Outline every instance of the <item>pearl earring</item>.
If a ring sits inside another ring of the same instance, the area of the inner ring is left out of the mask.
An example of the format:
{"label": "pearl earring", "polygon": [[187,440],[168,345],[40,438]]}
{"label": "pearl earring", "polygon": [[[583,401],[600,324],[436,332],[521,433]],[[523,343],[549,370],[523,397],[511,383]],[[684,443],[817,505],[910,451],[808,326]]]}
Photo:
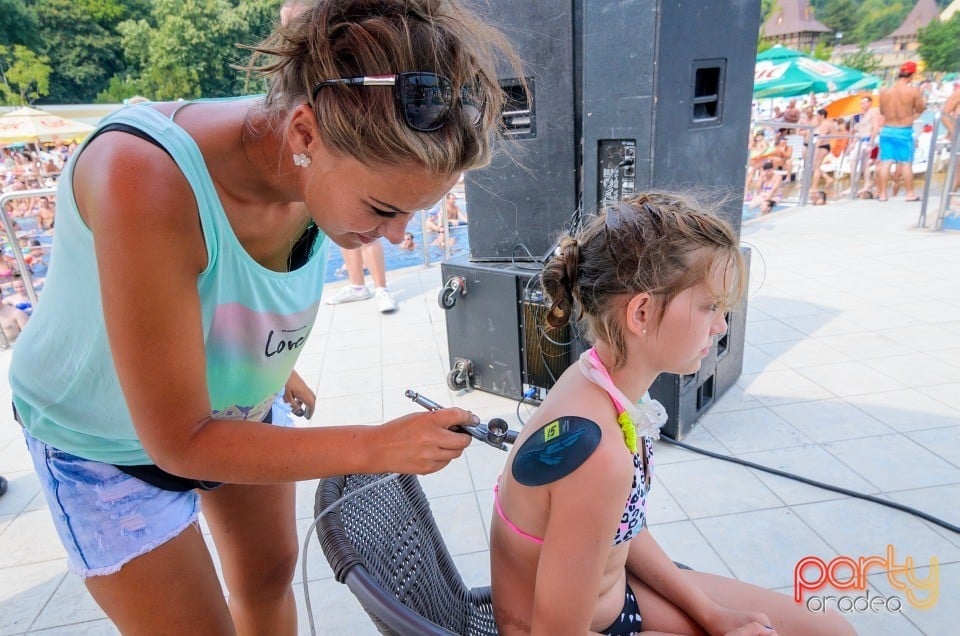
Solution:
{"label": "pearl earring", "polygon": [[306,168],[310,166],[312,161],[310,157],[304,153],[295,153],[293,156],[293,161],[295,165],[301,167]]}
{"label": "pearl earring", "polygon": [[642,332],[645,336],[647,332],[647,330],[648,329],[644,328],[643,327]]}

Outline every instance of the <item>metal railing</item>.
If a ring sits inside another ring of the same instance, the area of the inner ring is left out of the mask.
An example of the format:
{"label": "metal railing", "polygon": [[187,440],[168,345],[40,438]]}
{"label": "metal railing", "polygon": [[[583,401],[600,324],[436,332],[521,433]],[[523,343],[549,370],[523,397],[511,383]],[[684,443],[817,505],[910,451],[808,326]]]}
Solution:
{"label": "metal railing", "polygon": [[801,168],[795,172],[799,188],[795,197],[783,197],[783,201],[794,202],[801,206],[808,205],[815,167],[816,150],[820,142],[834,140],[847,140],[847,147],[844,152],[838,159],[837,168],[852,160],[850,168],[850,198],[856,198],[858,190],[864,157],[863,146],[864,140],[852,134],[821,135],[816,133],[814,126],[789,123],[778,121],[759,121],[752,124],[751,131],[758,127],[770,128],[777,131],[784,129],[794,131],[792,134],[805,138],[800,155],[791,157]]}
{"label": "metal railing", "polygon": [[[870,159],[865,144],[869,141],[855,135],[842,134],[832,135],[819,135],[809,126],[773,121],[761,121],[752,123],[751,131],[759,126],[773,129],[808,130],[807,137],[801,157],[802,167],[797,172],[799,187],[796,197],[784,197],[783,201],[794,202],[801,206],[807,205],[809,201],[817,146],[824,141],[843,139],[847,140],[847,147],[835,165],[834,178],[839,189],[839,170],[844,168],[845,163],[850,169],[849,176],[850,182],[848,194],[849,199],[856,199],[860,190],[861,177],[869,168]],[[940,113],[935,114],[925,173],[920,216],[918,220],[918,228],[926,223],[927,212],[930,199],[931,184],[935,174],[942,170],[941,152],[947,145],[951,149],[944,186],[938,208],[934,229],[942,229],[942,224],[951,196],[960,196],[960,192],[953,185],[958,169],[958,152],[960,148],[960,126],[955,126],[952,138],[946,142],[939,139],[941,124]],[[881,170],[879,160],[876,164],[876,170]]]}
{"label": "metal railing", "polygon": [[[440,223],[440,227],[444,227],[443,261],[450,260],[452,252],[452,236],[450,232],[451,226],[450,219],[448,218],[447,207],[445,203],[446,195],[444,195],[444,199],[441,200],[438,219]],[[429,231],[427,226],[427,222],[429,209],[420,210],[421,240],[421,251],[424,259],[423,266],[428,268],[432,263],[432,259],[429,248],[429,243],[427,239]],[[466,207],[466,201],[463,206]]]}
{"label": "metal railing", "polygon": [[[38,303],[38,298],[31,270],[27,263],[19,242],[14,222],[7,213],[6,207],[8,202],[19,199],[49,196],[55,196],[57,188],[43,188],[30,190],[12,191],[0,194],[0,219],[18,269],[25,286],[26,294],[34,308]],[[8,348],[10,345],[2,329],[0,329],[0,348]]]}
{"label": "metal railing", "polygon": [[[958,168],[958,157],[960,157],[960,126],[955,123],[952,136],[947,143],[950,150],[944,183],[941,194],[933,229],[938,231],[943,229],[943,222],[951,197],[960,195],[960,191],[954,186]],[[930,198],[929,193],[936,160],[940,146],[937,141],[942,120],[941,115],[938,111],[934,117],[932,136],[929,152],[920,213],[918,218],[917,227],[925,227],[927,219],[927,211]]]}

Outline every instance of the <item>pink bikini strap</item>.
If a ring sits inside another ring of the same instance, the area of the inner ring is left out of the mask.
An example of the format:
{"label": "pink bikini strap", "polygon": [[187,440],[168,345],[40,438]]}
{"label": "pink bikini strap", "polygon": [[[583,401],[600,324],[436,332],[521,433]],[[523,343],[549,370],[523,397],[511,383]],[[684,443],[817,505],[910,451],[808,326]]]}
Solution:
{"label": "pink bikini strap", "polygon": [[[600,359],[594,347],[589,350],[589,355],[595,370],[600,374],[613,386],[615,385],[608,371]],[[622,413],[626,410],[621,402],[611,393],[607,391],[608,395],[616,409],[618,414]]]}
{"label": "pink bikini strap", "polygon": [[494,485],[494,501],[497,512],[502,521],[513,531],[517,534],[538,544],[543,544],[543,539],[536,537],[525,532],[518,527],[505,516],[500,503],[498,494],[499,490],[499,484]]}

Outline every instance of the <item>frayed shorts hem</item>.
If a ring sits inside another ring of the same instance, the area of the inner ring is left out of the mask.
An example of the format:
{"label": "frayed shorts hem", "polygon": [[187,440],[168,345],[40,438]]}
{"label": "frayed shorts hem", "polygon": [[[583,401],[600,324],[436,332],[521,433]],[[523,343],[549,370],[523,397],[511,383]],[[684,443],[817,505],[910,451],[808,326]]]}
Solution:
{"label": "frayed shorts hem", "polygon": [[160,489],[123,472],[113,465],[77,457],[42,442],[24,430],[24,434],[54,526],[66,552],[68,569],[82,578],[114,574],[124,565],[176,537],[190,525],[197,522],[199,510],[199,495],[195,490],[179,492]]}
{"label": "frayed shorts hem", "polygon": [[198,522],[198,514],[194,514],[192,518],[185,523],[179,530],[172,531],[167,535],[143,546],[139,553],[128,555],[115,565],[104,566],[96,568],[86,568],[72,562],[68,559],[68,570],[82,579],[101,576],[108,576],[120,572],[121,568],[135,559],[151,552],[167,542],[175,538],[190,526]]}

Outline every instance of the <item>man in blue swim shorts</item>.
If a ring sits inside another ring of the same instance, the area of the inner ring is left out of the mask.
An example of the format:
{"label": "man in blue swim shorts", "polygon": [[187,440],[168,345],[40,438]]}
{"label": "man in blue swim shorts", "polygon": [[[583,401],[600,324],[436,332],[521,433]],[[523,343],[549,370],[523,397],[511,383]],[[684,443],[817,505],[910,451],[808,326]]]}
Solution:
{"label": "man in blue swim shorts", "polygon": [[921,90],[910,83],[917,69],[916,64],[910,60],[901,65],[899,75],[893,86],[879,92],[879,110],[885,122],[878,135],[880,168],[877,180],[878,186],[878,200],[887,201],[887,182],[891,176],[894,181],[894,194],[899,189],[898,182],[901,178],[905,187],[905,201],[920,201],[914,190],[912,167],[914,150],[913,123],[926,107]]}

